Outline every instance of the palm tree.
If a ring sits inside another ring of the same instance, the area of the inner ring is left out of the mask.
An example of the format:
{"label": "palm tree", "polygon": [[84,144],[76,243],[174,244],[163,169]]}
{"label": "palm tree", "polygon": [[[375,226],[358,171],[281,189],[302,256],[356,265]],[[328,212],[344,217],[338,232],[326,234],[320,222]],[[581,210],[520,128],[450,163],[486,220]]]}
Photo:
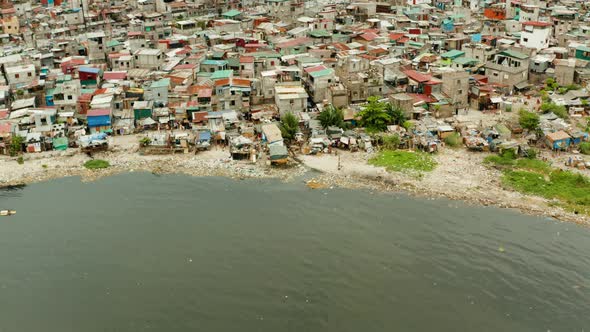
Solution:
{"label": "palm tree", "polygon": [[385,104],[385,110],[390,116],[392,120],[392,123],[396,125],[402,125],[407,119],[403,110],[398,106],[396,106],[390,103]]}
{"label": "palm tree", "polygon": [[386,104],[379,101],[378,97],[374,96],[368,98],[368,104],[357,114],[361,119],[360,123],[370,132],[379,132],[387,130],[387,125],[392,122],[392,118],[386,111]]}
{"label": "palm tree", "polygon": [[336,126],[341,128],[344,127],[344,115],[342,110],[331,104],[318,115],[318,119],[323,128],[326,129],[331,126]]}
{"label": "palm tree", "polygon": [[295,138],[295,134],[299,131],[299,122],[297,118],[294,114],[289,112],[285,114],[282,118],[280,128],[283,138],[289,141],[293,140]]}

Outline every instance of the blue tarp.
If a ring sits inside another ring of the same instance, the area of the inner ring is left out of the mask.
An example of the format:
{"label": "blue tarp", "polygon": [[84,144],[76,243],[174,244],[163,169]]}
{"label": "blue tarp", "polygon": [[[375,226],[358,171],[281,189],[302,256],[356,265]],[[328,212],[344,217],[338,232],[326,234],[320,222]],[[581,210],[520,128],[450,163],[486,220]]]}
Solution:
{"label": "blue tarp", "polygon": [[210,141],[211,139],[211,133],[209,131],[199,132],[199,140],[202,141]]}
{"label": "blue tarp", "polygon": [[90,116],[87,118],[89,127],[109,126],[111,125],[111,121],[110,116],[106,115],[102,115],[100,116]]}

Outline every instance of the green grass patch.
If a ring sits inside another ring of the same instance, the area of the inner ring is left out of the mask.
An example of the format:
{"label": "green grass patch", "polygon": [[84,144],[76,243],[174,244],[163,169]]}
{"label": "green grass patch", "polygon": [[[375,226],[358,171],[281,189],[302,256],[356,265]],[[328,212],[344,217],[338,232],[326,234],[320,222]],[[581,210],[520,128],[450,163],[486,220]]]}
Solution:
{"label": "green grass patch", "polygon": [[485,158],[484,159],[484,163],[487,164],[492,165],[503,168],[515,166],[517,157],[514,151],[509,149],[504,151],[498,155],[491,155]]}
{"label": "green grass patch", "polygon": [[429,153],[422,152],[396,151],[386,150],[381,152],[375,157],[368,161],[372,165],[384,167],[389,171],[393,171],[397,172],[404,171],[415,171],[424,172],[433,170],[437,164]]}
{"label": "green grass patch", "polygon": [[515,168],[523,170],[536,171],[542,174],[546,174],[551,173],[552,169],[549,164],[543,161],[536,159],[518,159],[515,163]]}
{"label": "green grass patch", "polygon": [[88,169],[94,170],[95,169],[101,169],[108,168],[110,165],[111,164],[107,161],[99,159],[92,159],[94,160],[90,160],[85,163],[84,162],[84,167]]}
{"label": "green grass patch", "polygon": [[549,199],[556,199],[561,201],[561,205],[569,210],[574,211],[579,213],[590,214],[590,179],[582,175],[567,171],[558,170],[554,170],[547,174],[543,174],[536,172],[517,170],[505,171],[502,180],[504,184],[520,192],[540,196]]}

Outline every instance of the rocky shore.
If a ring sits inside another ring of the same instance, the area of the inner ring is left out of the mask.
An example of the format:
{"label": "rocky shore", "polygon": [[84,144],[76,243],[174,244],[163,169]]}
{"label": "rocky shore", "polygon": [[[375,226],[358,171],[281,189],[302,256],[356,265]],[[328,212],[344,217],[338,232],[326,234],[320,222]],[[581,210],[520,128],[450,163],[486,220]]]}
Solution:
{"label": "rocky shore", "polygon": [[330,187],[359,188],[389,192],[404,192],[423,197],[443,197],[480,205],[517,209],[527,214],[550,217],[585,225],[590,225],[590,218],[572,213],[555,206],[551,201],[539,197],[529,196],[503,188],[500,181],[500,172],[482,165],[485,154],[478,153],[467,153],[463,150],[447,149],[436,155],[438,165],[435,170],[421,175],[387,172],[383,168],[367,165],[367,159],[371,156],[361,153],[340,152],[338,156],[334,155],[312,156],[299,156],[299,163],[287,168],[270,167],[263,160],[255,164],[245,161],[232,161],[227,150],[215,149],[197,154],[161,155],[141,156],[134,145],[115,145],[112,151],[95,154],[94,158],[107,160],[112,166],[102,170],[88,170],[82,166],[90,157],[71,149],[60,152],[56,151],[38,154],[26,154],[22,165],[18,164],[15,158],[4,157],[0,162],[0,185],[5,186],[28,184],[62,177],[79,176],[84,181],[92,181],[102,177],[120,173],[141,171],[162,174],[184,174],[194,176],[220,176],[238,179],[255,178],[273,178],[289,181],[300,177],[311,169],[319,172],[313,180],[317,187]]}

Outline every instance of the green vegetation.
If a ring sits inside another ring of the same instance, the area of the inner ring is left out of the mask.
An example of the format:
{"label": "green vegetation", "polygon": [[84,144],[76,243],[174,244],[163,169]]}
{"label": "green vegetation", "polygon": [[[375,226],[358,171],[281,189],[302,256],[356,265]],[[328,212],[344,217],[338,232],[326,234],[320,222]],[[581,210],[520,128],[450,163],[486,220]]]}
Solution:
{"label": "green vegetation", "polygon": [[522,128],[527,129],[531,131],[537,130],[539,126],[540,122],[540,120],[539,116],[535,113],[524,110],[520,110],[519,115],[519,124],[520,124]]}
{"label": "green vegetation", "polygon": [[556,115],[561,118],[566,119],[570,116],[569,115],[565,106],[561,105],[557,105],[554,103],[543,103],[541,107],[542,112],[545,113],[553,112]]}
{"label": "green vegetation", "polygon": [[579,147],[581,153],[586,155],[590,155],[590,142],[582,142],[579,146]]}
{"label": "green vegetation", "polygon": [[22,146],[24,142],[24,137],[20,136],[13,136],[11,140],[9,148],[9,152],[10,156],[15,156],[21,153],[22,151]]}
{"label": "green vegetation", "polygon": [[110,165],[111,164],[107,161],[99,159],[92,159],[94,160],[90,160],[85,163],[84,162],[84,167],[91,170],[108,168]]}
{"label": "green vegetation", "polygon": [[317,118],[324,129],[325,129],[331,126],[335,126],[341,128],[345,127],[344,119],[344,115],[342,110],[332,105],[330,105],[320,113]]}
{"label": "green vegetation", "polygon": [[17,159],[17,163],[20,165],[24,164],[24,160],[22,156],[19,156]]}
{"label": "green vegetation", "polygon": [[48,167],[48,165],[47,164],[43,164],[42,167],[43,169],[47,169]]}
{"label": "green vegetation", "polygon": [[403,122],[402,127],[406,129],[408,131],[409,131],[414,128],[414,123],[408,120]]}
{"label": "green vegetation", "polygon": [[152,140],[148,137],[144,137],[140,139],[140,145],[143,146],[147,146],[151,144]]}
{"label": "green vegetation", "polygon": [[380,102],[377,96],[373,96],[368,98],[368,103],[363,110],[358,113],[358,115],[361,119],[360,124],[361,126],[365,127],[368,132],[381,132],[386,130],[388,124],[392,122],[392,119],[390,115],[386,110],[386,103]]}
{"label": "green vegetation", "polygon": [[395,150],[400,146],[401,140],[399,136],[400,135],[395,134],[393,135],[382,136],[382,147],[388,150]]}
{"label": "green vegetation", "polygon": [[462,139],[460,134],[455,132],[445,138],[444,141],[447,146],[452,147],[458,147],[462,145]]}
{"label": "green vegetation", "polygon": [[509,106],[506,106],[505,111],[508,112],[512,112],[512,110],[513,110],[511,105],[507,105]]}
{"label": "green vegetation", "polygon": [[547,162],[532,158],[526,158],[518,159],[513,150],[508,150],[500,155],[489,156],[485,160],[486,163],[495,165],[503,170],[502,181],[504,185],[522,193],[536,195],[548,199],[555,199],[559,201],[557,204],[571,211],[579,213],[590,214],[590,179],[580,174],[553,168]]}
{"label": "green vegetation", "polygon": [[436,163],[430,154],[423,152],[397,151],[386,150],[381,152],[375,157],[369,160],[370,164],[377,166],[385,167],[389,171],[430,171],[434,169],[436,165]]}
{"label": "green vegetation", "polygon": [[559,84],[552,78],[547,78],[545,82],[546,88],[547,90],[554,91],[558,89],[559,88]]}
{"label": "green vegetation", "polygon": [[517,157],[515,151],[511,149],[508,149],[497,155],[491,155],[485,158],[484,161],[485,164],[493,165],[497,167],[502,168],[510,166],[515,166]]}
{"label": "green vegetation", "polygon": [[287,113],[282,117],[280,129],[283,137],[285,140],[290,141],[295,138],[295,134],[299,131],[299,122],[297,118],[291,112]]}
{"label": "green vegetation", "polygon": [[552,171],[531,171],[511,170],[504,173],[502,180],[504,184],[524,193],[540,196],[549,199],[556,199],[560,201],[562,206],[569,210],[580,213],[590,214],[590,180],[586,177],[582,175],[567,171],[548,169]]}
{"label": "green vegetation", "polygon": [[391,123],[395,125],[403,125],[407,119],[402,109],[401,108],[390,103],[385,104],[385,111],[387,112],[391,119]]}

